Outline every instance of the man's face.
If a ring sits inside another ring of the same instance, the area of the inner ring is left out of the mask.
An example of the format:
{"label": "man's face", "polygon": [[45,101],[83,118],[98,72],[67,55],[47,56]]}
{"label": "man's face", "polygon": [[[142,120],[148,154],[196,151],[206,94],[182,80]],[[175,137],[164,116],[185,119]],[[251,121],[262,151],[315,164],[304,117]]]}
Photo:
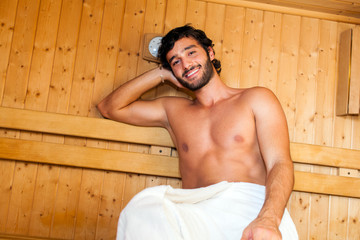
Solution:
{"label": "man's face", "polygon": [[195,39],[186,37],[179,40],[175,43],[173,48],[167,54],[167,59],[170,65],[175,76],[182,85],[190,90],[195,91],[201,88],[207,84],[210,80],[214,73],[213,66],[209,55],[204,49]]}

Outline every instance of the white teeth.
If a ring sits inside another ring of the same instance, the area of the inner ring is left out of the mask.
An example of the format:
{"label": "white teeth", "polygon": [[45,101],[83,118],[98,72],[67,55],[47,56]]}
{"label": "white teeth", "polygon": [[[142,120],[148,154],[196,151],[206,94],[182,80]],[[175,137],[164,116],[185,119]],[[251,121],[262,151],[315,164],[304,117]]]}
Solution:
{"label": "white teeth", "polygon": [[200,70],[198,69],[194,71],[187,75],[187,77],[189,77],[198,72]]}

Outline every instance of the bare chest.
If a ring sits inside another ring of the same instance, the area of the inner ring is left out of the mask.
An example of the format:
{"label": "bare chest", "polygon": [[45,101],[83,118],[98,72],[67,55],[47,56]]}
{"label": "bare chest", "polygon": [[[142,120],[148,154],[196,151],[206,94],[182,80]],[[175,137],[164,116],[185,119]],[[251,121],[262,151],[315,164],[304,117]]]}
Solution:
{"label": "bare chest", "polygon": [[178,150],[184,154],[195,154],[202,155],[210,153],[221,154],[229,151],[234,152],[253,145],[256,140],[255,123],[254,118],[250,109],[245,105],[223,104],[218,106],[210,108],[185,107],[177,112],[180,114],[175,114],[170,115],[169,122],[171,126],[172,136],[177,146]]}

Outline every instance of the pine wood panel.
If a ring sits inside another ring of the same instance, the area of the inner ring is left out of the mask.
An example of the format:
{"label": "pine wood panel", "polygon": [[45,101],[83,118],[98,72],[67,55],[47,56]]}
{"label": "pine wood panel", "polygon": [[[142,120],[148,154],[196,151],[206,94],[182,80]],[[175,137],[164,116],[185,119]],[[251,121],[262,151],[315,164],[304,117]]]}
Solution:
{"label": "pine wood panel", "polygon": [[41,1],[34,45],[31,62],[31,66],[25,101],[25,108],[44,111],[46,108],[50,83],[55,50],[56,40],[60,14],[60,8],[62,1],[49,0],[47,1]]}
{"label": "pine wood panel", "polygon": [[61,10],[60,20],[59,21],[57,41],[51,80],[49,88],[49,95],[47,103],[47,111],[59,113],[67,113],[70,99],[72,78],[74,73],[76,54],[82,8],[81,2],[74,0],[63,0]]}
{"label": "pine wood panel", "polygon": [[8,213],[10,201],[12,193],[13,178],[15,169],[15,161],[9,161],[2,159],[0,163],[0,173],[2,177],[2,181],[0,181],[0,196],[1,194],[0,203],[0,213],[2,213],[0,219],[0,230],[1,232],[5,232],[5,228],[8,216]]}
{"label": "pine wood panel", "polygon": [[[142,174],[180,178],[178,163],[178,158],[170,156],[171,152],[164,149],[161,154],[155,153],[151,154],[147,153],[136,153],[130,152],[114,151],[89,147],[71,146],[67,145],[21,140],[0,138],[0,157],[5,159],[54,164],[83,167],[85,168],[102,169],[115,171],[130,172]],[[360,183],[358,178],[309,173],[296,172],[296,180],[294,189],[299,191],[320,193],[347,196],[360,197],[360,193],[356,186]],[[86,169],[83,174],[100,174],[98,170],[93,170]],[[57,184],[57,178],[55,173],[49,176],[55,178],[50,181]],[[353,150],[357,157],[360,157],[359,151]],[[83,176],[82,181],[87,178]],[[93,177],[89,177],[91,182]],[[358,172],[359,167],[355,168]],[[41,190],[44,187],[40,185]]]}
{"label": "pine wood panel", "polygon": [[7,71],[11,46],[11,42],[13,35],[14,30],[15,18],[17,7],[18,1],[14,0],[5,0],[0,2],[0,99],[4,98],[3,97],[4,90]]}
{"label": "pine wood panel", "polygon": [[27,89],[28,78],[29,74],[36,29],[40,1],[25,1],[20,1],[17,7],[17,12],[14,29],[10,54],[9,64],[8,66],[4,91],[2,102],[2,106],[22,108],[24,105]]}
{"label": "pine wood panel", "polygon": [[329,13],[340,15],[350,16],[360,18],[360,4],[358,1],[342,0],[319,0],[315,1],[309,0],[255,0],[255,2],[259,2],[263,3],[272,4],[300,9],[306,9],[314,11]]}
{"label": "pine wood panel", "polygon": [[282,14],[269,12],[264,12],[264,21],[262,41],[261,50],[260,60],[259,79],[259,85],[266,87],[270,89],[275,93],[276,93],[279,64],[281,30],[282,18]]}
{"label": "pine wood panel", "polygon": [[58,187],[57,192],[56,199],[54,203],[54,213],[52,217],[50,237],[53,238],[57,238],[72,239],[74,235],[75,230],[75,223],[77,215],[77,210],[80,192],[81,181],[82,177],[82,169],[78,168],[68,167],[61,167],[60,169]]}
{"label": "pine wood panel", "polygon": [[[344,15],[339,14],[339,9],[334,9],[331,11],[325,7],[325,8],[316,7],[309,5],[303,3],[308,0],[294,0],[299,4],[288,4],[291,0],[280,0],[283,4],[276,4],[280,1],[257,0],[259,1],[241,0],[200,0],[206,2],[213,3],[217,3],[235,6],[238,6],[262,10],[297,15],[307,17],[312,17],[321,19],[328,20],[343,22],[354,23],[359,24],[359,12],[347,12],[346,9]],[[323,6],[327,6],[328,1],[339,1],[335,0],[324,0],[325,2]]]}
{"label": "pine wood panel", "polygon": [[251,9],[246,10],[245,24],[244,35],[242,47],[243,47],[242,60],[241,66],[240,87],[245,88],[258,85],[259,83],[260,56],[263,25],[263,11]]}
{"label": "pine wood panel", "polygon": [[285,114],[287,118],[290,139],[294,139],[293,136],[295,124],[295,110],[296,112],[295,103],[296,88],[298,57],[299,46],[300,32],[300,28],[301,18],[297,16],[283,15],[282,27],[281,31],[279,65],[279,72],[277,82],[277,87],[276,92]]}
{"label": "pine wood panel", "polygon": [[[226,84],[232,87],[239,87],[239,83],[241,72],[241,57],[242,51],[241,44],[242,42],[238,40],[243,38],[245,18],[245,9],[241,8],[231,7],[233,6],[227,6],[225,11],[224,28],[224,36],[222,52],[222,62],[221,60],[222,68],[221,77]],[[217,58],[217,52],[215,52],[216,56]]]}

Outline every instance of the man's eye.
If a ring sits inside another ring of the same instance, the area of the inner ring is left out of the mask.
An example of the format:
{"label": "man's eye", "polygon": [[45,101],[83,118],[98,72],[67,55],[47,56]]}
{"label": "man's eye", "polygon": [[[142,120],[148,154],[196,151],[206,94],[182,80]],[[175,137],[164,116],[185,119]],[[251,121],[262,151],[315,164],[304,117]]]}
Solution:
{"label": "man's eye", "polygon": [[190,50],[189,55],[193,55],[195,52],[196,51],[191,51]]}
{"label": "man's eye", "polygon": [[178,64],[179,62],[179,60],[174,60],[176,61],[173,61],[172,65],[174,66]]}

